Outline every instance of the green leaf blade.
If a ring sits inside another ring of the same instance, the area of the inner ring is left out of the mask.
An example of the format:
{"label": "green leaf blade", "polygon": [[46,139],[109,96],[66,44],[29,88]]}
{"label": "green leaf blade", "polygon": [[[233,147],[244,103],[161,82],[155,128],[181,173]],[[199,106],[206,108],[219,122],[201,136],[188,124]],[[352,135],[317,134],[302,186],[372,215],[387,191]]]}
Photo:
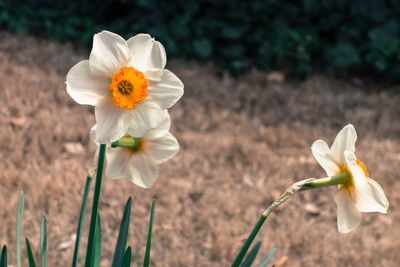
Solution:
{"label": "green leaf blade", "polygon": [[88,199],[89,192],[92,178],[89,174],[86,179],[85,187],[81,206],[78,224],[76,235],[76,238],[74,248],[73,258],[72,263],[72,267],[77,267],[79,256],[79,251],[81,236],[82,231],[85,218]]}
{"label": "green leaf blade", "polygon": [[47,248],[47,223],[46,218],[43,214],[41,222],[40,235],[40,249],[41,263],[41,267],[46,267]]}
{"label": "green leaf blade", "polygon": [[129,246],[125,252],[123,258],[122,262],[121,267],[130,267],[131,265],[131,247]]}
{"label": "green leaf blade", "polygon": [[120,267],[122,263],[125,251],[128,235],[129,226],[131,213],[132,199],[133,198],[129,197],[126,203],[124,210],[123,217],[122,216],[119,232],[118,237],[114,254],[113,258],[112,267]]}
{"label": "green leaf blade", "polygon": [[253,263],[261,247],[261,241],[258,241],[254,246],[250,252],[249,251],[248,255],[241,265],[241,267],[250,267]]}
{"label": "green leaf blade", "polygon": [[259,267],[266,267],[270,262],[276,253],[277,251],[277,247],[274,245],[262,259],[258,266]]}
{"label": "green leaf blade", "polygon": [[154,219],[154,215],[156,203],[155,199],[153,199],[152,204],[150,215],[150,219],[149,223],[148,234],[147,238],[145,256],[143,266],[145,267],[149,267],[150,265],[150,260],[151,246],[152,232]]}
{"label": "green leaf blade", "polygon": [[7,247],[5,244],[2,248],[1,252],[0,261],[0,267],[7,267]]}
{"label": "green leaf blade", "polygon": [[31,246],[28,238],[26,236],[25,242],[26,240],[26,247],[28,259],[29,267],[36,267],[36,261],[35,261]]}
{"label": "green leaf blade", "polygon": [[24,206],[24,194],[22,190],[19,195],[18,207],[17,212],[17,220],[16,239],[16,257],[17,267],[21,267],[21,241],[22,225]]}

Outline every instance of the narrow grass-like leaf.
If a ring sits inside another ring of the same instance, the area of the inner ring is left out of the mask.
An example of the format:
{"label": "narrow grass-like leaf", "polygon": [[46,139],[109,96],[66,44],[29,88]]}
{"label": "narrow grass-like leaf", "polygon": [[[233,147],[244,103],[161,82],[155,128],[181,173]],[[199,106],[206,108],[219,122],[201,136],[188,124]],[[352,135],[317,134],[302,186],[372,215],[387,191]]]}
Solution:
{"label": "narrow grass-like leaf", "polygon": [[94,246],[95,235],[96,235],[95,231],[97,226],[97,222],[99,211],[99,207],[101,191],[102,179],[104,163],[106,147],[106,144],[101,144],[99,150],[98,162],[96,174],[96,181],[94,190],[91,214],[87,247],[85,263],[85,267],[93,266],[94,252],[95,247]]}
{"label": "narrow grass-like leaf", "polygon": [[262,259],[260,263],[259,262],[258,267],[266,267],[270,262],[272,258],[273,258],[277,251],[277,247],[275,246],[274,245]]}
{"label": "narrow grass-like leaf", "polygon": [[46,267],[47,246],[47,223],[46,218],[43,214],[41,222],[40,235],[40,251],[41,263],[41,267]]}
{"label": "narrow grass-like leaf", "polygon": [[149,223],[148,232],[147,238],[145,255],[144,260],[143,266],[145,267],[149,267],[150,265],[150,259],[151,247],[152,231],[153,227],[154,215],[156,203],[155,199],[153,199],[152,204],[150,215],[150,219]]}
{"label": "narrow grass-like leaf", "polygon": [[102,239],[101,228],[100,216],[98,214],[96,229],[95,233],[94,248],[93,260],[92,263],[93,263],[92,267],[98,267],[100,266],[101,252],[101,243]]}
{"label": "narrow grass-like leaf", "polygon": [[81,236],[83,226],[85,218],[87,204],[89,191],[92,178],[89,174],[86,179],[85,187],[82,201],[81,206],[78,225],[76,235],[73,258],[72,263],[72,267],[77,267],[79,255],[79,251]]}
{"label": "narrow grass-like leaf", "polygon": [[7,267],[7,247],[5,244],[2,248],[1,252],[0,261],[0,267]]}
{"label": "narrow grass-like leaf", "polygon": [[251,251],[248,254],[248,255],[241,265],[241,267],[250,267],[253,263],[261,247],[261,241],[258,241],[253,247]]}
{"label": "narrow grass-like leaf", "polygon": [[36,267],[36,261],[35,261],[31,246],[28,238],[26,236],[25,242],[26,240],[26,247],[28,259],[29,267]]}
{"label": "narrow grass-like leaf", "polygon": [[125,252],[123,258],[121,267],[130,267],[131,265],[131,247],[129,246]]}
{"label": "narrow grass-like leaf", "polygon": [[128,235],[129,226],[131,211],[132,201],[131,197],[129,197],[126,203],[124,210],[123,216],[121,220],[118,237],[117,241],[113,258],[112,267],[120,267],[122,263],[125,251]]}
{"label": "narrow grass-like leaf", "polygon": [[17,220],[16,239],[16,257],[17,267],[21,267],[21,239],[22,227],[22,223],[24,207],[24,193],[21,191],[19,195],[18,207],[17,212]]}
{"label": "narrow grass-like leaf", "polygon": [[247,253],[247,252],[253,241],[257,235],[263,224],[266,220],[268,218],[268,214],[266,215],[262,214],[259,218],[249,235],[247,239],[245,241],[242,246],[231,265],[231,267],[239,267],[243,260],[243,259]]}

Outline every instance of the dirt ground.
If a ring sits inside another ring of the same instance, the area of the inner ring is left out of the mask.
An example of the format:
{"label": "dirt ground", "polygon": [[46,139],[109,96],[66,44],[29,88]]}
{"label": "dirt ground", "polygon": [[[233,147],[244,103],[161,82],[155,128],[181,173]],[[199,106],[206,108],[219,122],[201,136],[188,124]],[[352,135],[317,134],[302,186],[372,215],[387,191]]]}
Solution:
{"label": "dirt ground", "polygon": [[[380,88],[358,80],[340,81],[314,75],[303,82],[268,83],[265,74],[254,72],[239,78],[234,78],[209,65],[178,61],[172,61],[167,64],[185,83],[185,96],[170,112],[173,119],[172,130],[181,144],[181,151],[176,157],[162,165],[160,178],[150,190],[144,190],[126,181],[103,181],[101,212],[103,231],[102,266],[110,266],[124,203],[130,195],[134,199],[129,241],[133,248],[135,262],[140,264],[143,258],[149,211],[152,197],[156,197],[157,203],[152,252],[152,266],[228,266],[263,209],[289,185],[299,179],[324,176],[323,171],[312,157],[310,146],[315,139],[322,138],[330,143],[341,128],[348,123],[353,123],[358,131],[357,156],[367,164],[370,173],[383,187],[390,202],[389,214],[363,214],[362,225],[350,234],[340,234],[336,227],[336,206],[334,199],[335,188],[303,192],[296,196],[272,215],[262,229],[258,238],[263,241],[264,252],[274,244],[278,246],[278,252],[274,260],[275,266],[400,266],[400,209],[400,87]],[[8,243],[11,263],[15,266],[14,252],[16,211],[19,190],[26,193],[26,208],[24,216],[24,235],[30,237],[34,250],[38,252],[41,214],[46,214],[48,221],[48,266],[69,266],[72,258],[74,237],[86,173],[93,163],[94,148],[90,144],[88,130],[94,123],[93,108],[76,104],[66,93],[64,81],[67,72],[71,66],[88,55],[89,51],[66,44],[13,35],[2,32],[0,36],[0,214],[0,243]],[[86,243],[87,227],[83,239],[83,247]]]}

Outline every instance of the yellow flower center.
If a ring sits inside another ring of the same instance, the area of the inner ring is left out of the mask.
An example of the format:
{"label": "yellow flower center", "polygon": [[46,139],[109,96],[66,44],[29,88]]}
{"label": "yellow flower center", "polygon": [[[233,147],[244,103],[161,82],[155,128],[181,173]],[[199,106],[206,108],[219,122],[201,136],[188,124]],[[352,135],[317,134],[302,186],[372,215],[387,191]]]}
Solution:
{"label": "yellow flower center", "polygon": [[[350,182],[346,184],[340,185],[340,189],[344,188],[345,189],[349,191],[352,196],[353,196],[354,192],[355,192],[354,188],[354,184],[351,172],[350,171],[347,166],[345,166],[341,168],[341,171],[345,171],[349,173],[351,177]],[[357,159],[356,164],[361,167],[366,177],[369,177],[369,174],[366,165],[361,160]]]}
{"label": "yellow flower center", "polygon": [[111,92],[112,99],[115,105],[119,107],[124,108],[130,109],[134,108],[143,100],[148,96],[147,87],[148,89],[148,82],[144,74],[132,67],[122,67],[114,74],[109,84],[109,88]]}
{"label": "yellow flower center", "polygon": [[366,165],[361,160],[357,159],[356,163],[361,167],[366,177],[369,177],[369,175]]}
{"label": "yellow flower center", "polygon": [[135,146],[131,147],[132,148],[128,148],[132,153],[141,152],[139,151],[144,151],[144,140],[143,138],[139,138],[131,137],[134,141],[135,142]]}

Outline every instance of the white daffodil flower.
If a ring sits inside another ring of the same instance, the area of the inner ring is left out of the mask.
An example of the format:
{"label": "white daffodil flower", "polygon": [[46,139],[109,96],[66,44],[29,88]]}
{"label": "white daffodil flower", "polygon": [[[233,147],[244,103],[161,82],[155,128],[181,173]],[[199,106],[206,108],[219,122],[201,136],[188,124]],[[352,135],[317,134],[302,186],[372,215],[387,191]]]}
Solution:
{"label": "white daffodil flower", "polygon": [[[158,165],[174,156],[179,150],[179,145],[175,137],[169,132],[170,124],[170,118],[167,111],[164,110],[161,123],[155,128],[150,130],[142,137],[134,137],[130,130],[120,139],[112,143],[110,148],[106,151],[106,168],[105,173],[108,178],[113,179],[127,178],[135,184],[144,188],[148,188],[154,183],[158,176]],[[93,137],[97,130],[95,125],[90,132]]]}
{"label": "white daffodil flower", "polygon": [[156,41],[147,34],[139,34],[134,36],[126,41],[120,36],[111,32],[103,31],[94,35],[93,46],[89,59],[81,61],[71,68],[67,75],[67,93],[79,104],[95,106],[95,114],[97,123],[96,140],[100,143],[109,143],[122,137],[128,130],[135,137],[142,136],[146,131],[159,125],[163,117],[162,112],[176,103],[183,94],[183,83],[171,71],[164,69],[166,62],[166,54],[164,48],[160,42]]}
{"label": "white daffodil flower", "polygon": [[314,156],[317,161],[326,172],[328,176],[333,176],[343,172],[348,172],[351,181],[346,184],[340,185],[335,198],[337,205],[337,223],[339,232],[346,233],[351,231],[357,227],[361,221],[361,216],[360,212],[375,212],[386,213],[389,205],[388,201],[381,186],[377,182],[370,178],[366,167],[363,162],[357,159],[355,155],[355,144],[357,139],[357,135],[354,126],[349,124],[339,132],[330,148],[324,141],[320,140],[315,141],[311,148]]}

